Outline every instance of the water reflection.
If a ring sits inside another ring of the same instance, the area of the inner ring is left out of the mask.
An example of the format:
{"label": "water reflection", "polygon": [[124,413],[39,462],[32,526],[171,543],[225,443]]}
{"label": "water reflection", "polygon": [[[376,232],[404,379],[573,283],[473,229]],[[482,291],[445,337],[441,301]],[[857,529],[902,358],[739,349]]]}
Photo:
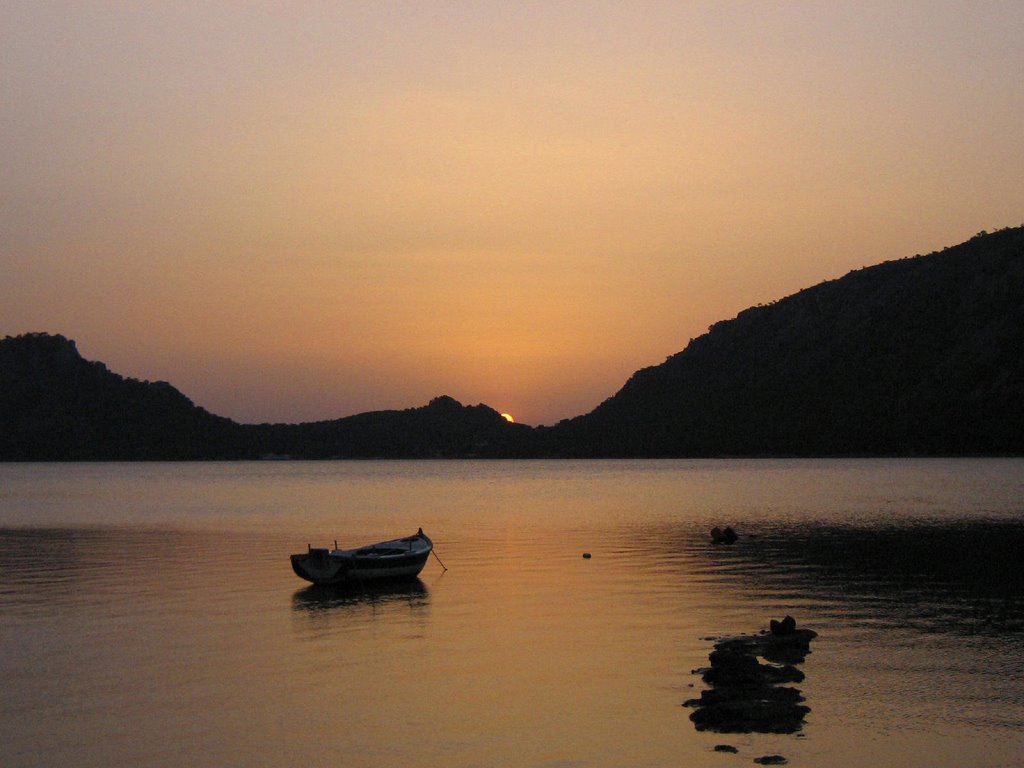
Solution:
{"label": "water reflection", "polygon": [[76,545],[80,537],[78,531],[62,529],[0,529],[0,572],[6,574],[1,589],[10,592],[13,582],[29,582],[41,572],[48,572],[49,581],[60,581],[62,573],[73,572],[78,566],[80,551]]}
{"label": "water reflection", "polygon": [[758,521],[737,528],[741,539],[732,545],[713,544],[708,530],[667,524],[623,531],[624,554],[636,560],[652,581],[672,575],[686,578],[690,585],[703,584],[707,597],[725,604],[736,602],[801,606],[834,618],[869,621],[873,626],[910,628],[921,632],[1013,638],[1024,644],[1024,574],[1020,553],[1024,551],[1024,522],[973,520],[954,522],[913,522],[865,525],[834,523],[781,523]]}
{"label": "water reflection", "polygon": [[1024,524],[1004,521],[969,521],[963,522],[863,527],[829,524],[771,528],[728,552],[711,553],[723,577],[745,582],[752,595],[782,595],[830,604],[852,617],[870,617],[873,621],[930,632],[1007,637],[1024,632],[1024,569],[1020,568],[1024,541]]}
{"label": "water reflection", "polygon": [[[740,540],[729,546],[712,544],[709,526],[683,520],[621,526],[615,533],[615,548],[633,567],[640,585],[632,599],[650,615],[656,610],[692,616],[696,625],[687,640],[766,629],[769,617],[791,613],[799,623],[819,632],[822,640],[808,660],[806,685],[800,686],[816,711],[808,722],[852,722],[877,733],[914,732],[932,728],[940,719],[947,728],[990,728],[1005,733],[1024,727],[1024,694],[1018,672],[1024,661],[1024,522],[1011,520],[934,520],[846,521],[837,514],[828,522],[752,519],[735,526]],[[648,596],[655,596],[661,608],[643,603]],[[693,667],[703,662],[707,651],[702,648]]]}
{"label": "water reflection", "polygon": [[[813,630],[797,629],[793,617],[787,616],[780,623],[773,620],[771,633],[725,638],[716,642],[709,659],[711,666],[703,670],[701,679],[712,687],[702,692],[700,698],[688,700],[684,705],[696,707],[690,718],[698,731],[707,730],[723,733],[764,733],[791,734],[801,730],[805,717],[810,711],[800,689],[785,684],[802,682],[805,674],[794,666],[803,662],[810,651],[810,643],[817,634]],[[763,657],[767,663],[761,664],[756,657]]]}
{"label": "water reflection", "polygon": [[166,558],[179,547],[168,533],[151,531],[129,532],[117,529],[27,528],[23,529],[0,529],[0,571],[4,577],[0,592],[11,605],[21,607],[42,606],[49,610],[58,605],[65,605],[91,599],[101,593],[117,592],[120,584],[130,580],[135,583],[142,581],[153,563]]}
{"label": "water reflection", "polygon": [[313,636],[338,633],[359,634],[367,631],[368,627],[380,619],[400,633],[409,632],[416,634],[422,631],[430,601],[429,589],[418,578],[411,581],[402,581],[361,586],[345,587],[325,585],[311,585],[294,593],[292,600],[293,614],[301,621],[305,631]]}
{"label": "water reflection", "polygon": [[411,580],[351,587],[323,585],[311,585],[296,592],[293,596],[293,610],[312,614],[338,612],[365,607],[382,608],[394,604],[406,604],[409,608],[419,609],[429,604],[429,589],[419,578]]}

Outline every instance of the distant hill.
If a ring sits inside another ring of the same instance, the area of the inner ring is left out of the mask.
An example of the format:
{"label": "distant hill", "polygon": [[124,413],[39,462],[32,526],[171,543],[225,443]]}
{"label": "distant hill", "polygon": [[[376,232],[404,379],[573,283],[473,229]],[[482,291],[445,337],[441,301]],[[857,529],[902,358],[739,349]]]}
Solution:
{"label": "distant hill", "polygon": [[266,457],[323,458],[409,458],[517,455],[529,427],[511,424],[487,406],[463,406],[449,397],[438,397],[422,408],[368,413],[336,420],[294,425],[244,425],[211,414],[196,405],[168,383],[127,379],[109,371],[102,363],[83,360],[73,341],[58,335],[36,333],[0,339],[0,461],[248,459]]}
{"label": "distant hill", "polygon": [[1024,227],[980,235],[942,252],[880,264],[807,289],[772,304],[747,309],[731,320],[721,322],[660,365],[639,370],[618,393],[591,412],[543,431],[543,452],[565,456],[903,455],[1024,454]]}
{"label": "distant hill", "polygon": [[235,423],[208,413],[165,382],[147,382],[124,378],[109,371],[102,363],[84,361],[73,342],[61,336],[38,333],[0,339],[0,460],[40,460],[181,459],[217,458],[232,453],[235,442]]}
{"label": "distant hill", "polygon": [[426,406],[411,409],[368,412],[335,420],[293,425],[288,424],[244,426],[240,430],[250,454],[257,456],[277,455],[300,458],[426,458],[503,457],[524,455],[530,450],[532,430],[527,426],[509,423],[495,410],[485,405],[465,406],[447,395],[432,399]]}
{"label": "distant hill", "polygon": [[944,251],[865,268],[721,322],[660,365],[637,371],[619,392],[586,415],[537,429],[509,423],[487,405],[467,406],[442,396],[419,408],[366,413],[335,420],[301,424],[242,425],[199,408],[168,383],[126,379],[80,356],[74,342],[61,336],[38,333],[0,339],[0,461],[41,460],[323,458],[805,456],[850,455],[1024,455],[1024,227],[980,235]]}

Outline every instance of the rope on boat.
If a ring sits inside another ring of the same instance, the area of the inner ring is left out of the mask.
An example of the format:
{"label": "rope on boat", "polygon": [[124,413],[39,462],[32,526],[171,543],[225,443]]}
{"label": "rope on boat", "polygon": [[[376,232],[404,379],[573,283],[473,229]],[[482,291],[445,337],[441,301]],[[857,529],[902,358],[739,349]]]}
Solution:
{"label": "rope on boat", "polygon": [[449,570],[447,568],[436,553],[433,548],[431,548],[431,552],[437,560],[442,566],[442,567],[445,571]]}

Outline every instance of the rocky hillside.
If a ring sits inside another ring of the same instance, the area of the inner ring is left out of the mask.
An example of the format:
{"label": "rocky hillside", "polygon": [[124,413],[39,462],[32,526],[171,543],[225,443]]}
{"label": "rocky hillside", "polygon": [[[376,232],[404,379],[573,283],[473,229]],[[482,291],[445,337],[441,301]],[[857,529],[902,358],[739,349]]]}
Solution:
{"label": "rocky hillside", "polygon": [[543,431],[546,454],[584,456],[856,455],[1024,454],[1024,227],[980,235],[942,252],[880,264],[816,286],[766,306],[747,309],[731,320],[720,322],[661,365],[637,371],[616,395],[588,414]]}

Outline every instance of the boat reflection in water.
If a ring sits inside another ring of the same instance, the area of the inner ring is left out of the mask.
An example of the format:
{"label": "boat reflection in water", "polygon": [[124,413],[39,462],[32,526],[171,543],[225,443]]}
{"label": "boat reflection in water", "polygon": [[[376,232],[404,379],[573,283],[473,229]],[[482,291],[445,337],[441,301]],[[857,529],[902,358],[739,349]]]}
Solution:
{"label": "boat reflection in water", "polygon": [[404,603],[414,607],[427,604],[429,600],[429,589],[420,579],[416,579],[387,582],[369,583],[364,586],[346,586],[312,585],[296,592],[293,596],[293,610],[312,613],[331,612],[340,609],[369,605],[384,606]]}
{"label": "boat reflection in water", "polygon": [[292,600],[293,613],[313,634],[340,633],[358,630],[366,620],[386,619],[389,625],[399,626],[407,622],[411,625],[421,627],[428,614],[430,591],[419,578],[409,580],[380,582],[358,586],[311,585],[294,593]]}

